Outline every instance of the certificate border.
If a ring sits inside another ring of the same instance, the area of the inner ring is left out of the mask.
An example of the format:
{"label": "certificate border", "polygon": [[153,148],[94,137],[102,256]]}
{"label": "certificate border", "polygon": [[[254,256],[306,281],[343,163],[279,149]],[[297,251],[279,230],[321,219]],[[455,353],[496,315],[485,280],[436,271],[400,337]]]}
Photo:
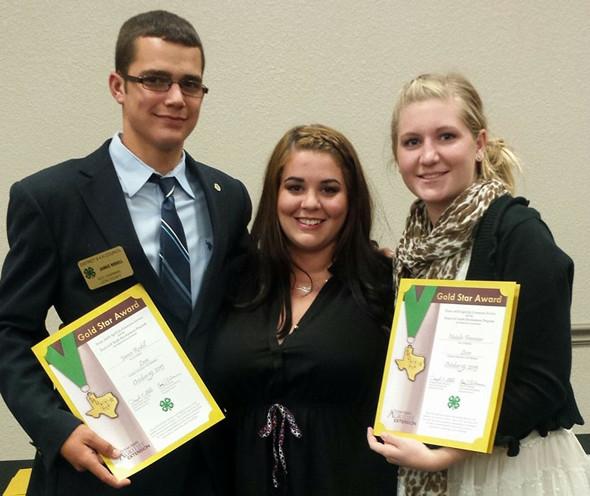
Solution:
{"label": "certificate border", "polygon": [[[417,439],[425,443],[442,446],[446,446],[485,453],[490,453],[493,448],[495,435],[500,413],[508,366],[520,287],[516,282],[502,281],[446,280],[426,279],[408,279],[402,278],[399,285],[385,365],[374,427],[376,436],[386,432],[397,436]],[[497,366],[488,407],[483,437],[476,439],[471,443],[394,430],[386,427],[381,421],[390,371],[394,360],[394,348],[399,318],[403,304],[405,294],[413,285],[442,287],[498,289],[503,296],[507,297],[506,308],[497,360]]]}
{"label": "certificate border", "polygon": [[68,334],[78,329],[128,298],[141,299],[153,315],[164,333],[211,407],[211,411],[208,421],[151,456],[139,463],[129,468],[117,467],[110,458],[102,456],[107,466],[116,478],[120,480],[137,473],[223,419],[224,415],[191,362],[150,297],[141,284],[137,284],[102,304],[51,335],[31,348],[40,363],[73,414],[85,424],[84,416],[76,407],[74,403],[49,365],[45,358],[47,348]]}

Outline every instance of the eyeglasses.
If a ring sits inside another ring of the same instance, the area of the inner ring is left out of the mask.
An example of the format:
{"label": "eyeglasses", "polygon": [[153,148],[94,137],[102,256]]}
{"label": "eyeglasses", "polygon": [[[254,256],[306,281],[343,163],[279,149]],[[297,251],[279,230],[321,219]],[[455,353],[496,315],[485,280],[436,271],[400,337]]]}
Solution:
{"label": "eyeglasses", "polygon": [[184,95],[196,98],[202,98],[209,90],[200,80],[191,78],[184,78],[177,81],[172,80],[169,76],[163,75],[157,75],[133,76],[126,74],[120,74],[124,80],[140,84],[147,90],[158,92],[167,92],[175,82],[179,85],[181,91]]}

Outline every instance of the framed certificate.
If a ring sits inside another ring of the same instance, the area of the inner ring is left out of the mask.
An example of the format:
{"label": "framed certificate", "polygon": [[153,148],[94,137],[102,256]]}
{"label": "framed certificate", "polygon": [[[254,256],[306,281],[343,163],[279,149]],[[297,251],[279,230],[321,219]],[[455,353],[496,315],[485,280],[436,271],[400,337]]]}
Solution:
{"label": "framed certificate", "polygon": [[425,443],[489,453],[492,449],[502,400],[520,285],[510,282],[401,279],[399,288],[384,374],[375,423],[375,434],[387,432],[400,436],[413,437]]}
{"label": "framed certificate", "polygon": [[224,418],[222,413],[149,296],[141,285],[135,285],[47,338],[32,348],[34,353],[73,413],[99,435],[108,441],[123,454],[117,460],[105,459],[106,464],[115,476],[121,480],[141,470]]}

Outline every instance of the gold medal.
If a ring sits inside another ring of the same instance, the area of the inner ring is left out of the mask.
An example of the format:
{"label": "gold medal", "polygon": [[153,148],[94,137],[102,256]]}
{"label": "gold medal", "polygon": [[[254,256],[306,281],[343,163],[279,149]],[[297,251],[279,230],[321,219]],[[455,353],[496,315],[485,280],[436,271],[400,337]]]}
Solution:
{"label": "gold medal", "polygon": [[86,394],[86,398],[91,408],[86,414],[94,418],[98,418],[102,415],[112,418],[118,418],[116,410],[119,403],[118,399],[111,391],[99,396],[89,390],[84,369],[78,350],[78,346],[75,340],[74,333],[69,333],[51,346],[47,348],[45,359],[82,390]]}
{"label": "gold medal", "polygon": [[425,358],[422,356],[416,355],[415,356],[413,346],[408,344],[405,348],[403,358],[395,360],[399,370],[405,370],[410,381],[415,381],[416,375],[424,370],[425,366]]}
{"label": "gold medal", "polygon": [[85,414],[95,418],[100,418],[100,415],[104,415],[110,418],[117,418],[116,409],[118,405],[118,400],[115,395],[109,392],[101,396],[97,396],[90,391],[87,395],[87,399],[92,409]]}
{"label": "gold medal", "polygon": [[426,365],[426,357],[415,354],[413,344],[436,292],[437,287],[431,286],[421,286],[420,298],[417,294],[417,288],[414,284],[404,295],[404,304],[407,334],[407,345],[404,350],[404,354],[402,358],[395,360],[397,366],[400,371],[405,370],[407,376],[410,381],[415,381],[417,375],[425,369]]}

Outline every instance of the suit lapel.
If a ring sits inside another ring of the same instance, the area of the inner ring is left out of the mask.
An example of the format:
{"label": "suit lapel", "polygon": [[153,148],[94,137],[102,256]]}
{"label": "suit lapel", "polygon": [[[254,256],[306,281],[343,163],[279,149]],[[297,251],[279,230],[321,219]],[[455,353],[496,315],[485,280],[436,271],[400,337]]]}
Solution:
{"label": "suit lapel", "polygon": [[190,334],[198,325],[202,315],[204,305],[207,300],[207,294],[215,277],[218,272],[223,261],[223,255],[226,251],[226,247],[227,239],[222,218],[222,200],[224,197],[223,191],[224,185],[218,179],[211,176],[205,167],[199,167],[199,164],[187,154],[187,166],[199,182],[205,196],[209,214],[213,236],[213,249],[209,263],[204,274],[199,298],[195,305],[189,324],[188,333]]}
{"label": "suit lapel", "polygon": [[137,237],[122,190],[108,151],[109,141],[89,157],[87,161],[80,169],[79,191],[88,210],[110,247],[119,246],[123,247],[133,269],[136,280],[144,286],[146,290],[158,305],[165,306],[168,310],[174,311],[156,273],[151,266]]}

